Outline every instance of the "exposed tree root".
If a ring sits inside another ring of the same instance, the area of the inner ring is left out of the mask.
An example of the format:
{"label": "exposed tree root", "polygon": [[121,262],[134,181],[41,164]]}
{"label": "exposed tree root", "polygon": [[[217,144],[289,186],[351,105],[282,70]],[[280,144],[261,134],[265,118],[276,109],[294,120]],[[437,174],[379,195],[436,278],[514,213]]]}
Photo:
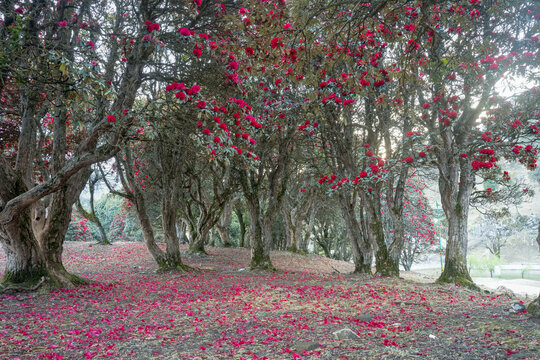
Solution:
{"label": "exposed tree root", "polygon": [[38,290],[47,280],[49,278],[47,278],[43,276],[37,283],[31,286],[26,286],[23,284],[12,284],[10,285],[0,284],[0,294],[10,294],[23,293],[34,292]]}

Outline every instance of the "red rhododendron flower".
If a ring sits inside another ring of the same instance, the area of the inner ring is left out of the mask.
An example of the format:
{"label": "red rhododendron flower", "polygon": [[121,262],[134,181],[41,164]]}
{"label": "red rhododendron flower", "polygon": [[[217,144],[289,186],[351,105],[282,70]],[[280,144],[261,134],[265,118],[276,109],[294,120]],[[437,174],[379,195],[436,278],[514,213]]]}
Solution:
{"label": "red rhododendron flower", "polygon": [[415,160],[410,156],[407,157],[402,160],[407,163],[411,163]]}
{"label": "red rhododendron flower", "polygon": [[195,46],[193,50],[193,54],[198,58],[200,58],[202,54],[202,50],[203,46],[202,44],[195,44]]}
{"label": "red rhododendron flower", "polygon": [[277,47],[282,47],[284,46],[282,40],[282,38],[278,37],[272,39],[270,45],[272,49],[276,48]]}
{"label": "red rhododendron flower", "polygon": [[427,156],[425,152],[422,151],[418,153],[419,157],[424,158]]}
{"label": "red rhododendron flower", "polygon": [[201,109],[207,108],[206,107],[206,102],[202,101],[200,101],[197,103],[197,107]]}
{"label": "red rhododendron flower", "polygon": [[160,25],[156,23],[152,23],[151,21],[145,21],[145,23],[147,27],[147,31],[150,33],[152,33],[155,29],[155,31],[159,31],[160,27]]}
{"label": "red rhododendron flower", "polygon": [[492,155],[494,154],[494,150],[489,148],[485,148],[487,149],[481,149],[480,152],[482,154],[488,155]]}
{"label": "red rhododendron flower", "polygon": [[111,123],[114,123],[116,120],[114,115],[108,115],[106,118],[107,121]]}
{"label": "red rhododendron flower", "polygon": [[203,134],[208,135],[212,134],[211,133],[211,131],[207,128],[206,128],[203,130]]}
{"label": "red rhododendron flower", "polygon": [[181,35],[186,36],[190,36],[192,35],[190,30],[186,28],[182,27],[177,30],[179,31]]}

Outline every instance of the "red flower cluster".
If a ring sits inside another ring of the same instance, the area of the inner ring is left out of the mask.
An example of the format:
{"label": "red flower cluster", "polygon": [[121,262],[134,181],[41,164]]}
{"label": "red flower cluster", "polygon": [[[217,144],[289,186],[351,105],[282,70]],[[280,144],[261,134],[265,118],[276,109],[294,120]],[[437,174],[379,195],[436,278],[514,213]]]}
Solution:
{"label": "red flower cluster", "polygon": [[202,54],[203,45],[201,44],[195,44],[195,46],[193,50],[193,54],[198,58],[200,58]]}
{"label": "red flower cluster", "polygon": [[410,156],[407,157],[402,160],[407,163],[411,163],[415,160]]}
{"label": "red flower cluster", "polygon": [[278,47],[283,47],[284,45],[282,39],[283,38],[277,37],[275,38],[273,38],[270,43],[271,48],[274,49]]}
{"label": "red flower cluster", "polygon": [[179,31],[181,35],[186,36],[190,36],[194,34],[195,32],[183,27],[179,28],[178,31]]}
{"label": "red flower cluster", "polygon": [[494,155],[494,150],[489,148],[484,148],[486,149],[481,149],[480,152],[481,154],[488,155]]}
{"label": "red flower cluster", "polygon": [[159,31],[160,29],[160,25],[147,20],[146,22],[145,20],[146,27],[148,32],[151,33],[155,30],[155,31]]}
{"label": "red flower cluster", "polygon": [[477,170],[481,168],[488,169],[489,169],[495,165],[491,162],[483,162],[475,160],[473,161],[472,161],[471,165],[474,170]]}

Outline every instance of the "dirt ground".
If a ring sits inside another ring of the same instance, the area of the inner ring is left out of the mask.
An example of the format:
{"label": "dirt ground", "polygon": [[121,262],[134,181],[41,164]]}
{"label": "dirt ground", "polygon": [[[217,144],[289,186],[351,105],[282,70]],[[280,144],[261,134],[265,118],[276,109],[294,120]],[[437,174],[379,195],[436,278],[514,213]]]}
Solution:
{"label": "dirt ground", "polygon": [[[156,274],[154,264],[142,243],[117,243],[111,246],[100,246],[87,243],[66,243],[64,260],[67,270],[95,281],[92,285],[45,294],[4,295],[0,297],[0,359],[244,359],[459,359],[537,359],[540,352],[540,324],[525,313],[510,312],[511,304],[524,300],[493,293],[479,293],[451,285],[445,286],[433,284],[430,278],[417,273],[404,273],[401,279],[379,278],[351,275],[352,264],[312,255],[305,256],[279,252],[272,253],[272,261],[279,271],[275,273],[248,272],[249,249],[208,248],[210,256],[204,257],[184,254],[185,263],[199,270],[187,273]],[[337,339],[333,332],[349,328],[347,339]],[[5,258],[0,253],[0,268],[4,266]]]}

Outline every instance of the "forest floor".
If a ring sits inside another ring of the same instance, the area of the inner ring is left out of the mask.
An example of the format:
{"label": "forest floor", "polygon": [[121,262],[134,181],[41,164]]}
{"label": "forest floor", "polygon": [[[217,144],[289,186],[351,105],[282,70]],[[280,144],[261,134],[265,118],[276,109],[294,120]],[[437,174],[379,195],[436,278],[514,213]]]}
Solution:
{"label": "forest floor", "polygon": [[[64,260],[67,270],[95,281],[92,285],[44,294],[0,295],[0,359],[247,359],[450,359],[537,359],[540,353],[540,323],[525,313],[515,314],[508,310],[521,299],[490,293],[481,293],[450,285],[435,285],[426,275],[403,273],[403,279],[378,278],[350,275],[351,264],[313,255],[304,256],[282,252],[272,252],[272,261],[279,271],[275,273],[246,272],[249,261],[249,249],[208,248],[209,257],[184,255],[185,263],[200,270],[187,273],[156,274],[155,266],[142,243],[116,243],[110,247],[80,243],[66,243]],[[350,328],[347,339],[337,340],[333,332]],[[5,257],[0,253],[0,270],[4,267]]]}

